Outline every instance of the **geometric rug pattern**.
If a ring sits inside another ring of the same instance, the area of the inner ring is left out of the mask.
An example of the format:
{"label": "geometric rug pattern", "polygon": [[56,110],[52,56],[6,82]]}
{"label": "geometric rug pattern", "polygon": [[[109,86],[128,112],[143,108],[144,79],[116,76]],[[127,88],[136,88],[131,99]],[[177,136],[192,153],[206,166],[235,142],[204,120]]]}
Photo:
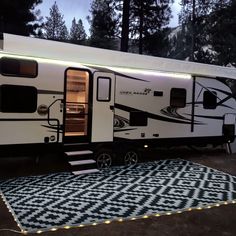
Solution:
{"label": "geometric rug pattern", "polygon": [[103,222],[107,220],[129,219],[135,217],[139,217],[147,215],[161,214],[167,212],[174,212],[191,208],[203,207],[217,203],[228,201],[232,201],[236,199],[236,177],[192,162],[180,159],[173,160],[164,160],[148,163],[143,163],[133,166],[124,166],[112,167],[111,169],[86,175],[75,176],[68,172],[37,176],[21,177],[4,181],[0,181],[0,188],[2,196],[15,218],[21,230],[33,233],[40,230],[44,231],[53,228],[60,228],[66,226],[76,226]]}

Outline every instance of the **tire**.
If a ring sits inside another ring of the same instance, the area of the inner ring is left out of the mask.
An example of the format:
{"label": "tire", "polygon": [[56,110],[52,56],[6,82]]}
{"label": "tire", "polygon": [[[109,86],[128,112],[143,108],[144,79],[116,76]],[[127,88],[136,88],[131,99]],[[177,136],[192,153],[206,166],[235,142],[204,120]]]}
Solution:
{"label": "tire", "polygon": [[103,149],[105,150],[101,150],[96,153],[95,158],[96,156],[96,161],[98,169],[109,169],[111,167],[112,163],[113,156],[111,151],[109,150]]}
{"label": "tire", "polygon": [[139,157],[140,155],[138,151],[134,150],[129,150],[125,152],[123,156],[124,158],[124,164],[127,166],[136,165],[138,163]]}

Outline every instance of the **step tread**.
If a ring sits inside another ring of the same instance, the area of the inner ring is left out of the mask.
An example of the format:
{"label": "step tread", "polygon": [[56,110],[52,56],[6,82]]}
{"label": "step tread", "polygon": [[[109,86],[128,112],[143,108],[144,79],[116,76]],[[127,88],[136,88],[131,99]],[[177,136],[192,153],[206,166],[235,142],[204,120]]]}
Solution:
{"label": "step tread", "polygon": [[91,173],[95,173],[100,171],[97,169],[89,169],[87,170],[73,171],[72,173],[75,175],[86,174]]}
{"label": "step tread", "polygon": [[91,164],[96,163],[96,161],[91,159],[87,159],[89,160],[81,160],[73,161],[69,161],[69,164],[73,166],[80,165]]}
{"label": "step tread", "polygon": [[81,151],[73,151],[65,152],[66,155],[69,156],[84,155],[94,154],[93,153],[91,150],[83,150]]}
{"label": "step tread", "polygon": [[82,146],[89,145],[89,143],[64,143],[64,147],[78,146]]}

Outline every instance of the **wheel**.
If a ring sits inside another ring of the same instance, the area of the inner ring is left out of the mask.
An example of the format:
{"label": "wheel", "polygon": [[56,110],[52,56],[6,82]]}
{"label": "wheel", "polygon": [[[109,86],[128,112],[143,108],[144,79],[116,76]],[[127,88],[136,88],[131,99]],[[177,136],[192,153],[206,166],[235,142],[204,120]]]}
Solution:
{"label": "wheel", "polygon": [[138,163],[139,155],[140,154],[136,151],[134,150],[130,150],[126,152],[125,151],[124,158],[124,164],[130,166],[130,165],[134,165]]}
{"label": "wheel", "polygon": [[104,151],[99,151],[96,155],[96,160],[98,169],[107,169],[111,167],[112,161],[112,153],[108,150],[102,150]]}

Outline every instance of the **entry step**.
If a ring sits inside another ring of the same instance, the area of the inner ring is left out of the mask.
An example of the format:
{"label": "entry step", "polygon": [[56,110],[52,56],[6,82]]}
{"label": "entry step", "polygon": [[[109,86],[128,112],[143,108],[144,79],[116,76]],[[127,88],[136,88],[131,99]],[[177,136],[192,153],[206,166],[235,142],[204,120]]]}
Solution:
{"label": "entry step", "polygon": [[84,150],[80,151],[74,151],[66,152],[64,153],[68,156],[73,156],[86,155],[93,154],[93,152],[89,150]]}
{"label": "entry step", "polygon": [[99,172],[99,170],[97,169],[89,169],[87,170],[74,171],[72,172],[75,176],[76,175],[86,174]]}
{"label": "entry step", "polygon": [[96,163],[96,161],[91,159],[87,160],[70,161],[69,164],[72,166],[80,165],[91,164]]}

